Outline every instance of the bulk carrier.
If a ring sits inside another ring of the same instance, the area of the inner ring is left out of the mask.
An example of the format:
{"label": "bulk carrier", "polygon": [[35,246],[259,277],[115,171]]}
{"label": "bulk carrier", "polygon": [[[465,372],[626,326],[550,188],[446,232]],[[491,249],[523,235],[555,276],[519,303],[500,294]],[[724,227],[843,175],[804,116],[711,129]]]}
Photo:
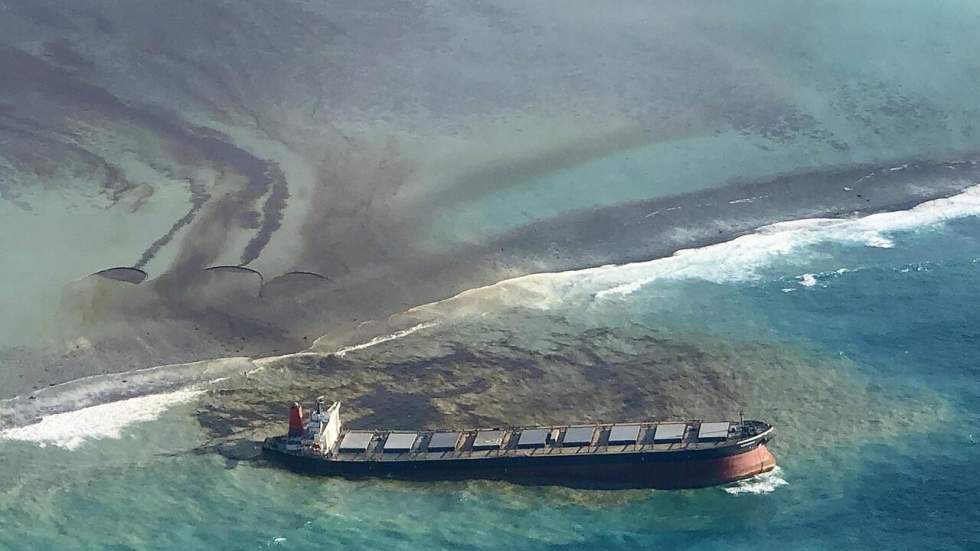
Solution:
{"label": "bulk carrier", "polygon": [[601,488],[646,488],[673,489],[702,487],[726,483],[767,472],[775,468],[775,459],[766,447],[774,435],[773,427],[762,421],[741,420],[732,422],[677,421],[563,425],[452,430],[399,431],[391,430],[346,430],[341,427],[339,401],[325,409],[321,398],[307,420],[299,403],[291,406],[288,435],[265,439],[262,453],[271,461],[303,473],[350,478],[382,478],[422,481],[481,479],[510,481],[519,484]]}

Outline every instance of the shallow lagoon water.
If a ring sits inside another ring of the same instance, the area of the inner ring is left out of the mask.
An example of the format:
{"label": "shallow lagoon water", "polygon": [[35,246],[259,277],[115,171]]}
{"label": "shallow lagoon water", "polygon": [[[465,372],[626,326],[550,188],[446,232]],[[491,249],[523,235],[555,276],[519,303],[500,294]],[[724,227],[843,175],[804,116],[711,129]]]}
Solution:
{"label": "shallow lagoon water", "polygon": [[[0,549],[82,548],[454,548],[970,548],[980,546],[978,396],[977,320],[980,221],[968,216],[949,221],[905,213],[887,229],[851,220],[828,232],[819,221],[768,245],[757,235],[694,257],[526,278],[409,311],[390,338],[347,343],[341,356],[331,334],[315,342],[314,353],[274,359],[237,359],[134,373],[131,368],[188,360],[176,353],[110,359],[117,374],[46,390],[45,383],[71,377],[72,362],[38,365],[18,351],[0,371],[7,383],[35,370],[67,372],[38,376],[36,398],[0,403],[0,421],[45,416],[41,424],[0,429]],[[176,258],[201,254],[203,263],[237,264],[257,234],[279,224],[254,266],[270,277],[291,269],[318,269],[358,280],[414,254],[484,246],[492,237],[588,209],[803,173],[839,190],[856,184],[832,179],[838,169],[898,170],[919,160],[966,160],[979,149],[977,4],[967,1],[932,4],[910,1],[650,4],[567,8],[521,3],[402,6],[308,2],[181,7],[164,17],[145,6],[74,2],[71,19],[32,0],[6,1],[0,60],[35,76],[0,83],[0,151],[1,303],[0,344],[61,343],[52,323],[64,286],[102,268],[135,262],[162,236],[176,233],[145,266],[153,278],[168,271]],[[431,423],[454,418],[497,420],[662,415],[736,416],[738,409],[776,423],[779,472],[726,487],[676,492],[590,492],[489,483],[419,485],[313,479],[214,453],[223,445],[281,431],[280,405],[323,388],[350,390],[350,424]],[[232,199],[257,162],[281,167],[288,181],[289,201],[247,200],[230,216],[204,208],[194,225],[178,222],[202,195]],[[121,170],[126,189],[60,146],[38,153],[36,143],[60,143]],[[572,382],[575,401],[536,400],[539,388],[560,391]],[[739,196],[719,207],[732,211],[777,197]],[[218,339],[196,359],[236,353]],[[428,271],[377,276],[408,286]],[[810,205],[771,206],[767,223]],[[566,265],[588,265],[571,238]],[[229,146],[249,162],[229,168]],[[623,243],[611,243],[608,258],[621,259]],[[438,396],[407,395],[432,386]]]}
{"label": "shallow lagoon water", "polygon": [[[192,401],[176,405],[157,419],[128,425],[117,438],[89,439],[73,450],[7,439],[0,450],[5,468],[0,479],[0,544],[8,548],[36,548],[40,546],[131,548],[161,547],[286,548],[338,548],[373,545],[407,549],[428,546],[439,548],[631,548],[656,545],[685,548],[774,548],[799,547],[946,548],[976,546],[980,515],[972,503],[980,488],[971,474],[980,454],[972,428],[980,416],[973,335],[976,330],[977,272],[980,268],[980,220],[964,219],[887,234],[894,246],[885,249],[858,243],[825,242],[770,261],[750,279],[721,283],[694,278],[650,282],[631,294],[587,306],[592,325],[652,324],[734,342],[744,340],[800,348],[813,358],[814,370],[839,357],[861,389],[868,403],[820,396],[826,414],[869,417],[858,433],[836,425],[834,418],[807,418],[807,396],[797,396],[800,411],[772,409],[763,391],[746,409],[749,414],[774,420],[782,433],[774,446],[781,470],[774,475],[720,488],[674,492],[594,492],[477,482],[429,485],[328,480],[294,475],[253,461],[236,461],[191,451],[209,438],[190,415],[197,407]],[[397,339],[347,354],[352,355],[399,345]],[[801,433],[821,430],[841,432],[839,439]],[[868,406],[884,394],[895,399]],[[574,301],[560,306],[575,314]],[[896,409],[883,413],[881,403]]]}

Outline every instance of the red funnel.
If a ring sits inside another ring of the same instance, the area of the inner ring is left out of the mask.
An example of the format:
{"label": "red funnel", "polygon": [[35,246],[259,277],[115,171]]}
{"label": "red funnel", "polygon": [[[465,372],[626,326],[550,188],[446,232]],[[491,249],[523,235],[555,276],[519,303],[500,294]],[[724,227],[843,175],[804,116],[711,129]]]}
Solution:
{"label": "red funnel", "polygon": [[305,431],[305,428],[303,420],[303,411],[302,406],[295,402],[290,408],[289,425],[288,436],[293,437],[297,437],[302,436]]}

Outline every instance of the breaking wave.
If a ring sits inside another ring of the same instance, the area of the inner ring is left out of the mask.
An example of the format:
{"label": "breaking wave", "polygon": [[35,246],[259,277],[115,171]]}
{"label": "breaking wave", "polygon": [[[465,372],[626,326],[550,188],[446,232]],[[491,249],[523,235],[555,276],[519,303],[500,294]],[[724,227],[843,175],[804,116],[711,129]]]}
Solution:
{"label": "breaking wave", "polygon": [[[533,274],[505,280],[488,286],[468,290],[445,300],[415,307],[390,319],[408,318],[414,321],[404,329],[378,336],[360,343],[339,347],[331,353],[339,357],[397,339],[431,327],[448,316],[482,314],[499,308],[516,307],[548,308],[571,299],[588,301],[627,296],[656,280],[693,278],[722,283],[757,278],[758,270],[779,257],[828,241],[883,248],[891,244],[888,233],[912,230],[963,217],[980,215],[980,184],[952,197],[925,202],[908,210],[882,213],[847,219],[806,219],[773,224],[729,241],[696,249],[681,250],[669,257],[623,265],[610,265],[566,272]],[[58,434],[60,423],[74,415],[111,412],[113,407],[133,408],[130,422],[123,416],[102,426],[93,424],[95,434],[116,434],[126,423],[153,417],[168,406],[222,379],[258,370],[270,360],[234,357],[192,363],[161,366],[128,372],[87,377],[0,402],[0,429],[4,438],[14,435],[43,442],[56,440],[43,435]],[[798,283],[804,286],[815,285],[818,275],[805,274]],[[760,483],[782,485],[781,479],[763,479]],[[306,353],[321,353],[318,340]],[[731,490],[740,493],[752,491],[738,485]]]}
{"label": "breaking wave", "polygon": [[497,307],[525,306],[546,309],[572,299],[599,300],[625,297],[659,279],[698,279],[719,283],[747,281],[759,278],[759,271],[774,260],[822,243],[832,242],[888,249],[895,245],[888,234],[941,224],[954,219],[980,215],[980,185],[975,185],[954,196],[925,202],[907,210],[878,213],[854,218],[818,218],[781,222],[761,227],[754,232],[725,242],[694,249],[679,250],[672,256],[641,262],[561,272],[532,274],[501,281],[491,285],[466,291],[445,300],[413,308],[406,314],[476,313]]}
{"label": "breaking wave", "polygon": [[755,476],[751,478],[739,481],[723,488],[725,492],[731,495],[740,495],[747,494],[758,495],[771,493],[778,488],[789,484],[786,480],[781,477],[782,469],[777,465],[772,471]]}
{"label": "breaking wave", "polygon": [[817,277],[813,274],[807,273],[799,276],[800,281],[799,282],[800,285],[806,287],[814,287],[817,283]]}
{"label": "breaking wave", "polygon": [[[719,283],[754,279],[759,269],[767,265],[774,259],[820,243],[832,242],[880,248],[892,248],[895,244],[887,234],[931,226],[964,217],[980,215],[980,184],[951,197],[929,201],[907,210],[879,213],[850,219],[805,219],[778,223],[762,227],[753,233],[725,242],[697,249],[680,250],[671,257],[617,267],[611,273],[603,274],[611,284],[596,294],[598,299],[612,295],[628,295],[659,278],[697,278]],[[614,282],[621,275],[634,276],[621,283]]]}
{"label": "breaking wave", "polygon": [[416,332],[437,325],[433,322],[426,322],[415,325],[409,328],[386,335],[376,337],[366,342],[360,344],[343,347],[334,352],[335,356],[342,358],[349,353],[368,348],[404,337],[412,334]]}
{"label": "breaking wave", "polygon": [[39,421],[53,416],[104,404],[115,403],[138,397],[196,390],[233,376],[254,371],[257,367],[249,358],[234,357],[181,364],[164,365],[126,372],[89,376],[39,390],[30,394],[0,401],[0,429],[35,424]]}
{"label": "breaking wave", "polygon": [[142,396],[101,404],[72,411],[50,415],[33,424],[0,431],[0,439],[27,441],[36,443],[43,447],[50,444],[73,451],[87,441],[109,438],[121,438],[123,429],[132,424],[154,420],[170,407],[190,400],[205,391],[201,390],[182,390],[175,392]]}

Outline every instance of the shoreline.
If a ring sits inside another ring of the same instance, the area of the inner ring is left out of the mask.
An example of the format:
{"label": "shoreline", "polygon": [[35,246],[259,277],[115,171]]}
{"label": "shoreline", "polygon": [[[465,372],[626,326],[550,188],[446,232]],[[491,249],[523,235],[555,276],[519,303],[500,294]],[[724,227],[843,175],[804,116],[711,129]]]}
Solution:
{"label": "shoreline", "polygon": [[[907,209],[930,200],[952,196],[980,182],[980,167],[975,160],[944,162],[913,162],[875,168],[865,166],[782,177],[763,182],[730,185],[671,197],[573,213],[528,225],[480,246],[433,257],[398,261],[370,277],[352,278],[320,288],[286,289],[241,301],[237,291],[200,309],[185,309],[151,301],[109,317],[101,332],[85,337],[90,344],[85,349],[63,352],[23,348],[0,350],[0,361],[6,364],[2,400],[87,376],[125,372],[163,365],[245,356],[257,359],[307,352],[316,340],[318,349],[346,347],[394,332],[386,321],[397,314],[507,279],[545,272],[562,272],[612,264],[626,264],[668,257],[678,250],[700,248],[734,239],[776,222],[814,218],[846,218]],[[98,291],[110,294],[118,289],[127,301],[168,281],[166,275],[137,286],[113,281],[94,281]],[[149,312],[161,307],[168,315],[150,319],[139,310]]]}

